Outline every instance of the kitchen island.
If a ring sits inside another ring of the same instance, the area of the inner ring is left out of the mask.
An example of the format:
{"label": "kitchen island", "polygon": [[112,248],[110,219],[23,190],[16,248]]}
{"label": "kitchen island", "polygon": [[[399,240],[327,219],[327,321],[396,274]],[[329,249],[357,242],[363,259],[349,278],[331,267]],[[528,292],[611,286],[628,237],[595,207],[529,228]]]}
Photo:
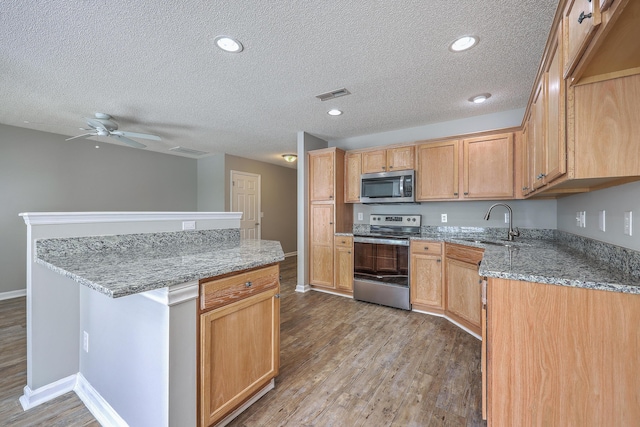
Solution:
{"label": "kitchen island", "polygon": [[[25,410],[73,389],[102,425],[159,426],[195,426],[197,414],[198,302],[201,279],[226,276],[276,265],[285,258],[278,241],[240,241],[238,213],[175,213],[120,213],[22,214],[28,224],[27,383],[21,402]],[[198,230],[181,231],[185,221],[197,223]]]}

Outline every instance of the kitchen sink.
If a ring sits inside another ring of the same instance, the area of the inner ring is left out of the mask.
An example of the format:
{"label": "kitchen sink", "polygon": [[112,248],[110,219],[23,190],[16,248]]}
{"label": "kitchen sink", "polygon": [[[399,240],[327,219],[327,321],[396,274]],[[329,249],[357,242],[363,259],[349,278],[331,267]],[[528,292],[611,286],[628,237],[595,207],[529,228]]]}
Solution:
{"label": "kitchen sink", "polygon": [[514,245],[514,242],[510,241],[503,240],[499,241],[481,240],[479,239],[468,239],[462,238],[464,239],[457,239],[460,240],[475,243],[480,244],[509,247]]}

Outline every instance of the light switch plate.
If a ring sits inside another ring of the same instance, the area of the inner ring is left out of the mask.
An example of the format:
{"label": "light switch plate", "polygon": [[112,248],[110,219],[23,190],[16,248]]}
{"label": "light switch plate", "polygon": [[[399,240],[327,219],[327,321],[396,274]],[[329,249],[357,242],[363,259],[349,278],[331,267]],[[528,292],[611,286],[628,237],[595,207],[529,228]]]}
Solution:
{"label": "light switch plate", "polygon": [[581,211],[580,214],[580,227],[585,228],[586,226],[586,211]]}
{"label": "light switch plate", "polygon": [[600,212],[599,210],[598,223],[599,230],[605,232],[606,222],[606,212],[605,210],[601,210]]}
{"label": "light switch plate", "polygon": [[628,211],[624,212],[624,234],[630,236],[632,236],[632,211]]}

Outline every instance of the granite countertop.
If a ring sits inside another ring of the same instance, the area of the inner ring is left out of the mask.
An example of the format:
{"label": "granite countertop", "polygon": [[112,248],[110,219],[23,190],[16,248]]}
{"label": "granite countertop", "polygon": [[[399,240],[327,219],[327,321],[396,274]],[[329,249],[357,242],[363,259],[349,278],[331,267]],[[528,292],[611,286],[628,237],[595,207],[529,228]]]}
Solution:
{"label": "granite countertop", "polygon": [[488,234],[445,232],[422,233],[419,237],[412,237],[411,240],[426,240],[453,243],[485,249],[479,272],[482,276],[541,283],[627,293],[640,295],[640,253],[630,250],[553,230],[552,234],[536,233],[536,238],[517,238],[512,242],[506,242],[500,238],[501,234],[492,233]]}
{"label": "granite countertop", "polygon": [[[174,243],[164,237],[163,244],[140,243],[129,238],[126,244],[114,244],[111,248],[104,244],[105,238],[76,238],[70,250],[68,245],[63,249],[59,249],[73,239],[47,239],[35,242],[41,249],[37,251],[36,262],[79,283],[106,295],[115,298],[257,267],[283,261],[285,256],[278,241],[256,240],[241,240],[235,238],[211,239]],[[84,250],[78,250],[77,242],[84,246]],[[158,233],[163,235],[177,233]],[[90,239],[92,243],[85,243]]]}

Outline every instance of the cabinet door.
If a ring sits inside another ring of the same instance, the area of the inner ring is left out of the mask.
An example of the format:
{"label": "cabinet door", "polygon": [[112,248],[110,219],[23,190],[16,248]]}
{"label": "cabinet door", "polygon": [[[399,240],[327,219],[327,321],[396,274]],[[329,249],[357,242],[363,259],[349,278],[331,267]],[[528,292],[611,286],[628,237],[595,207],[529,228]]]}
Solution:
{"label": "cabinet door", "polygon": [[601,21],[600,8],[590,0],[568,0],[565,9],[563,16],[563,26],[565,33],[564,39],[566,43],[565,58],[565,67],[564,78],[568,78],[583,54]]}
{"label": "cabinet door", "polygon": [[523,126],[522,135],[521,165],[522,187],[522,195],[525,196],[531,192],[531,179],[530,181],[531,174],[529,168],[529,153],[529,120],[527,120]]}
{"label": "cabinet door", "polygon": [[545,182],[549,183],[566,173],[566,146],[565,123],[565,82],[562,75],[562,61],[561,26],[556,35],[555,43],[552,44],[550,52],[551,58],[546,72],[547,76],[546,82],[547,86],[547,119],[546,152]]}
{"label": "cabinet door", "polygon": [[309,152],[309,176],[310,194],[309,196],[311,201],[329,201],[334,199],[335,156],[333,151],[324,151],[319,153]]}
{"label": "cabinet door", "polygon": [[479,198],[484,199],[491,198],[498,199],[513,198],[514,192],[514,181],[513,166],[514,162],[513,151],[513,135],[510,133],[463,140],[463,166],[464,170],[463,179],[463,195],[465,199]]}
{"label": "cabinet door", "polygon": [[333,278],[333,264],[334,226],[334,206],[331,204],[312,204],[310,207],[310,213],[309,230],[310,236],[309,255],[310,277],[310,284],[332,288],[334,287]]}
{"label": "cabinet door", "polygon": [[216,310],[204,313],[200,317],[200,426],[208,426],[214,424],[233,410],[246,399],[266,385],[269,381],[277,375],[279,367],[279,318],[280,308],[277,288],[250,297]]}
{"label": "cabinet door", "polygon": [[417,201],[423,201],[435,199],[458,199],[458,158],[458,151],[459,141],[453,140],[444,142],[419,145],[417,148]]}
{"label": "cabinet door", "polygon": [[386,158],[386,150],[382,150],[368,151],[362,153],[362,173],[369,173],[384,172],[387,170],[386,165],[387,165]]}
{"label": "cabinet door", "polygon": [[334,262],[335,270],[335,285],[336,289],[348,292],[353,292],[353,286],[354,271],[353,262],[353,248],[346,246],[335,246],[335,258]]}
{"label": "cabinet door", "polygon": [[414,156],[415,146],[407,146],[405,147],[400,147],[388,149],[386,154],[387,160],[388,171],[407,170],[413,170],[415,166]]}
{"label": "cabinet door", "polygon": [[345,157],[345,203],[360,203],[360,186],[362,163],[362,153],[347,153]]}
{"label": "cabinet door", "polygon": [[411,304],[425,305],[436,308],[443,308],[442,293],[442,266],[441,255],[435,255],[419,253],[411,255]]}
{"label": "cabinet door", "polygon": [[545,84],[547,76],[543,75],[534,95],[531,107],[531,131],[532,157],[531,159],[533,167],[532,185],[534,190],[544,186],[544,178],[546,175],[546,155],[545,151],[546,141],[546,118],[545,95]]}
{"label": "cabinet door", "polygon": [[481,282],[477,265],[447,258],[446,263],[446,311],[454,320],[458,321],[476,333],[480,335],[481,319]]}

